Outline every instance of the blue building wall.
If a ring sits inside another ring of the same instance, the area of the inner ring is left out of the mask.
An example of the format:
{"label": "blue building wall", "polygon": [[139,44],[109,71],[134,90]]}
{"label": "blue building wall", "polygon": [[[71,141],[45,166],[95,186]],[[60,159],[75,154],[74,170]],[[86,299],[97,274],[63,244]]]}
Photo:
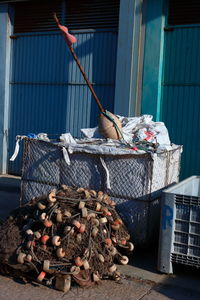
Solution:
{"label": "blue building wall", "polygon": [[9,100],[9,82],[10,60],[10,41],[9,36],[11,32],[12,27],[8,13],[8,8],[9,8],[7,4],[0,4],[0,173],[6,173],[7,169],[7,150],[8,128],[8,122]]}
{"label": "blue building wall", "polygon": [[[8,160],[14,150],[15,134],[26,134],[31,131],[46,131],[52,135],[60,131],[71,131],[73,135],[78,136],[80,127],[92,126],[96,125],[97,108],[93,104],[91,97],[76,68],[61,37],[50,33],[42,40],[42,35],[30,36],[21,35],[18,39],[11,40],[9,37],[13,28],[7,12],[9,6],[5,4],[0,4],[0,19],[1,29],[0,42],[1,52],[0,59],[2,60],[0,72],[1,81],[0,92],[1,96],[0,103],[1,107],[0,116],[0,140],[4,146],[0,146],[0,172],[7,172]],[[117,34],[113,32],[107,34],[99,33],[87,32],[80,32],[78,37],[81,43],[75,49],[91,80],[95,79],[94,86],[96,91],[106,108],[117,113],[131,116],[135,114],[136,92],[137,88],[136,84],[137,80],[141,14],[141,6],[142,0],[122,0],[120,4],[119,35],[117,43]],[[73,75],[66,74],[66,69],[59,76],[66,75],[64,79],[56,76],[60,66],[63,71],[67,67]],[[14,173],[19,167],[19,162],[9,166],[9,170]],[[53,46],[54,42],[59,43],[60,53]],[[63,64],[56,63],[56,57],[62,57]],[[66,114],[61,118],[54,118],[54,114]],[[40,82],[48,86],[45,93]],[[36,104],[41,104],[41,110],[37,111]],[[52,92],[52,83],[55,83],[56,87]],[[96,70],[91,64],[96,61]],[[50,54],[45,52],[45,48],[49,49]],[[33,85],[37,86],[34,91],[31,89]],[[22,47],[26,40],[26,48]],[[26,73],[30,67],[32,72]],[[51,60],[54,55],[55,60]],[[35,54],[32,52],[36,49]]]}

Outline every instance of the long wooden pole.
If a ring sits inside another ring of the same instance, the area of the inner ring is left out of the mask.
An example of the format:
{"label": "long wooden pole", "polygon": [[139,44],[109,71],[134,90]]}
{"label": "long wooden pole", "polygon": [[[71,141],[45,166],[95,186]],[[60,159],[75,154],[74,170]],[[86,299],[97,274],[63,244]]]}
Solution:
{"label": "long wooden pole", "polygon": [[[101,104],[99,99],[96,94],[93,88],[91,83],[87,77],[86,73],[84,72],[83,68],[80,63],[80,62],[77,57],[75,52],[72,46],[70,46],[67,42],[67,45],[77,65],[85,80],[94,98],[101,113],[105,112],[105,110]],[[55,13],[54,16],[55,21],[59,27],[59,21]]]}

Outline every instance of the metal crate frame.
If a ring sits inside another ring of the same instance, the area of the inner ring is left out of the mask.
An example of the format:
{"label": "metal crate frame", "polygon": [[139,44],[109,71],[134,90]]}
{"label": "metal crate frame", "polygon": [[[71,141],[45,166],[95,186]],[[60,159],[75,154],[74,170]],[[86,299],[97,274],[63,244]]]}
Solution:
{"label": "metal crate frame", "polygon": [[[173,273],[173,263],[175,263],[192,266],[199,268],[200,266],[200,197],[199,193],[200,187],[200,176],[192,176],[168,189],[164,190],[163,193],[161,208],[162,212],[160,228],[160,235],[158,259],[158,270],[161,272],[171,274]],[[191,185],[191,190],[195,188],[197,196],[188,194],[187,187]],[[194,186],[194,181],[196,181],[196,185],[199,184],[199,186]],[[182,194],[180,193],[182,188]]]}

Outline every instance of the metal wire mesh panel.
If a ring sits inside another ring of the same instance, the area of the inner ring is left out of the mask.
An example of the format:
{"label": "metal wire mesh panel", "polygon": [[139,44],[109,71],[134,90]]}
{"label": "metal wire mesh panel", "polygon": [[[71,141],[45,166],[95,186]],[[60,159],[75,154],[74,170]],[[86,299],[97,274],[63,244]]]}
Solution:
{"label": "metal wire mesh panel", "polygon": [[101,164],[98,155],[91,155],[83,153],[76,153],[71,155],[70,156],[70,165],[67,165],[63,158],[61,159],[60,166],[60,183],[66,184],[70,186],[80,187],[84,187],[96,190],[105,190],[105,176],[104,171]]}
{"label": "metal wire mesh panel", "polygon": [[177,147],[175,150],[155,155],[149,153],[140,155],[107,155],[78,152],[69,153],[69,165],[65,160],[63,156],[63,146],[61,145],[34,139],[25,139],[22,174],[21,202],[26,202],[36,196],[47,193],[52,189],[64,184],[75,187],[83,187],[102,191],[107,193],[117,202],[117,210],[124,220],[130,232],[134,242],[139,245],[144,245],[151,240],[158,225],[159,219],[159,200],[154,200],[160,196],[162,188],[171,183],[178,181],[180,163],[181,147]]}
{"label": "metal wire mesh panel", "polygon": [[151,192],[151,189],[153,161],[150,155],[145,155],[137,158],[134,158],[130,156],[109,156],[105,157],[105,161],[110,175],[110,179],[111,189],[105,189],[111,196],[124,199],[130,199],[142,197],[143,199],[149,196]]}
{"label": "metal wire mesh panel", "polygon": [[117,204],[117,210],[121,217],[124,221],[135,245],[145,246],[145,247],[153,242],[158,238],[159,218],[160,205],[160,201],[157,199],[150,201],[141,201],[136,199],[132,200],[127,200],[116,198],[112,198]]}

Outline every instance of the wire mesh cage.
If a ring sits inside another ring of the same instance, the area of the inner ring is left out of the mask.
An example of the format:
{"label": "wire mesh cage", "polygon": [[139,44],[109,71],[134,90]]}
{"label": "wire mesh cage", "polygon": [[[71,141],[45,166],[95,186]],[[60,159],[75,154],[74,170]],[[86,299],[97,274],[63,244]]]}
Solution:
{"label": "wire mesh cage", "polygon": [[105,192],[116,201],[118,211],[126,224],[135,243],[139,245],[144,245],[150,240],[155,228],[159,223],[159,203],[158,199],[163,188],[174,182],[177,182],[179,177],[180,161],[182,146],[177,146],[172,150],[153,155],[149,153],[141,154],[106,155],[90,153],[76,150],[69,154],[70,164],[67,164],[63,156],[63,145],[53,143],[40,140],[26,138],[24,141],[24,148],[22,174],[21,197],[21,203],[25,203],[32,198],[48,192],[52,189],[59,187],[60,184],[65,184],[74,187],[83,187]]}

